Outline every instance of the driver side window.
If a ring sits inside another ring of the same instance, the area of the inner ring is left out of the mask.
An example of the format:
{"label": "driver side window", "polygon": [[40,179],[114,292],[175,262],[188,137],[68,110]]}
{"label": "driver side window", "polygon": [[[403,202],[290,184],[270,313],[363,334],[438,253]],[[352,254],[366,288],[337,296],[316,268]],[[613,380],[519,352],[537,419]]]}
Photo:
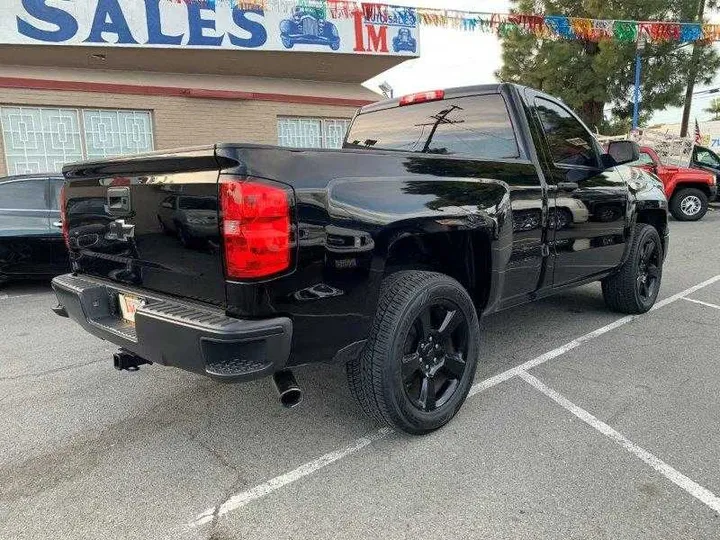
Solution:
{"label": "driver side window", "polygon": [[704,165],[711,167],[720,168],[720,163],[716,157],[710,152],[706,150],[697,150],[696,157],[696,161]]}
{"label": "driver side window", "polygon": [[597,168],[599,164],[598,159],[597,144],[594,138],[577,118],[568,110],[549,100],[539,98],[535,100],[536,109],[542,125],[554,163],[560,165],[567,165]]}

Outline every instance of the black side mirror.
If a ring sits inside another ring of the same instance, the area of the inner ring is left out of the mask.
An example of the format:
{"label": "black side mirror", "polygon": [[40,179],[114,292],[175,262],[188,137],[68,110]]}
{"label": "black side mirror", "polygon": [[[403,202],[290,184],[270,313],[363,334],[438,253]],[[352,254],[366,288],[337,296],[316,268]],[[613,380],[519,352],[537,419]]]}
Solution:
{"label": "black side mirror", "polygon": [[614,141],[609,143],[607,153],[614,161],[616,165],[620,165],[633,162],[639,160],[640,154],[638,144],[632,141],[622,140],[624,141]]}

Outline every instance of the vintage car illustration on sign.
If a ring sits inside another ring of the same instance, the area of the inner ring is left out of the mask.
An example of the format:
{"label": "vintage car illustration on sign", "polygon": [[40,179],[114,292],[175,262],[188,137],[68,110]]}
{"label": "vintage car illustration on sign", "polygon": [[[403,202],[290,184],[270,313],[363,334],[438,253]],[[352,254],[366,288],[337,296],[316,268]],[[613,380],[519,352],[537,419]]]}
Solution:
{"label": "vintage car illustration on sign", "polygon": [[325,19],[325,14],[323,10],[304,6],[297,6],[292,19],[283,20],[280,24],[281,38],[284,48],[291,49],[296,44],[327,45],[334,51],[339,50],[341,40],[337,27]]}
{"label": "vintage car illustration on sign", "polygon": [[401,28],[393,40],[393,48],[394,52],[406,51],[414,53],[417,52],[417,42],[408,28]]}

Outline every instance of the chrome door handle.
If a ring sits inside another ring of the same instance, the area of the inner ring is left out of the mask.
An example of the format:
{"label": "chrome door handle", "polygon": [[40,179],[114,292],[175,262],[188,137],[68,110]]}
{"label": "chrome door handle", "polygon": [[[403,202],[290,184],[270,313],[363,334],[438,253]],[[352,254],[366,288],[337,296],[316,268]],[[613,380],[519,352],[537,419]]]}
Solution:
{"label": "chrome door handle", "polygon": [[579,184],[575,182],[558,182],[556,187],[560,190],[575,190],[579,189]]}

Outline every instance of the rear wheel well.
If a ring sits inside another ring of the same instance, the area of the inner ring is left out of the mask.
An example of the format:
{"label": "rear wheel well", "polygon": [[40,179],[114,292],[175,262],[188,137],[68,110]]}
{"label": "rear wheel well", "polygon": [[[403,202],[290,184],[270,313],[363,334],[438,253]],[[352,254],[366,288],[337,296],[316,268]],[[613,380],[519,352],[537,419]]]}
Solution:
{"label": "rear wheel well", "polygon": [[390,246],[385,268],[386,275],[405,270],[422,270],[433,271],[445,274],[457,280],[469,293],[477,309],[481,311],[487,305],[491,281],[491,255],[489,238],[484,233],[465,231],[453,231],[455,232],[424,234],[408,234],[395,239]]}
{"label": "rear wheel well", "polygon": [[675,188],[673,194],[673,198],[684,189],[692,188],[697,189],[701,191],[709,198],[711,196],[710,187],[705,183],[696,182],[698,183],[688,182],[689,183],[682,182],[684,183],[678,183]]}

